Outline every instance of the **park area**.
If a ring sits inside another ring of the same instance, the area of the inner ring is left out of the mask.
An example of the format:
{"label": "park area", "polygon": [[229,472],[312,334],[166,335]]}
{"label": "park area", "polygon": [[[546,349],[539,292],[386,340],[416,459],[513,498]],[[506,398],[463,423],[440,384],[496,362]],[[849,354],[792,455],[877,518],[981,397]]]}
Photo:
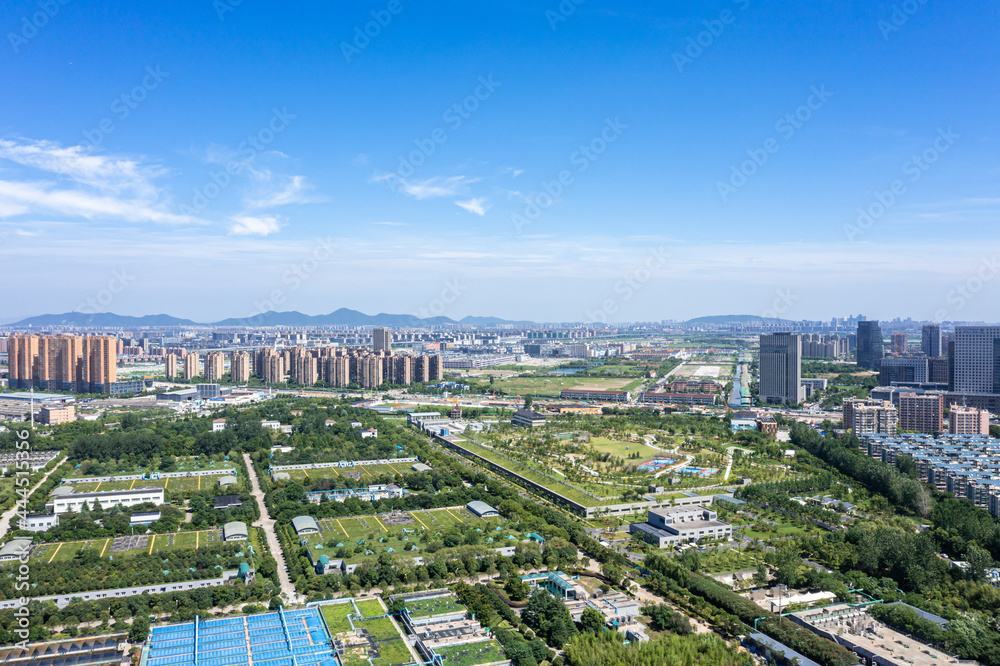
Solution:
{"label": "park area", "polygon": [[395,623],[386,614],[386,609],[378,599],[355,600],[320,605],[323,617],[340,653],[342,663],[346,666],[395,666],[412,663],[414,659]]}
{"label": "park area", "polygon": [[547,375],[539,377],[516,377],[495,379],[493,388],[503,390],[508,395],[558,396],[562,390],[633,390],[642,384],[642,378],[637,379],[606,377],[579,377],[572,375]]}

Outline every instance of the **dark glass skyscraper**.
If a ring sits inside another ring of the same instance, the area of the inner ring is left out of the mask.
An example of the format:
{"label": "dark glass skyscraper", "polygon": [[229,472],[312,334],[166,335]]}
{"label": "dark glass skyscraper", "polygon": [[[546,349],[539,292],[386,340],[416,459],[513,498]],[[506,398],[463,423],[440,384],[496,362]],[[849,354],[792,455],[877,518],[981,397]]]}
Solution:
{"label": "dark glass skyscraper", "polygon": [[922,326],[922,341],[921,348],[923,353],[927,356],[932,358],[942,356],[942,338],[940,325],[931,324]]}
{"label": "dark glass skyscraper", "polygon": [[879,371],[884,353],[883,348],[883,338],[881,329],[877,320],[868,320],[858,322],[857,343],[857,366],[864,368]]}

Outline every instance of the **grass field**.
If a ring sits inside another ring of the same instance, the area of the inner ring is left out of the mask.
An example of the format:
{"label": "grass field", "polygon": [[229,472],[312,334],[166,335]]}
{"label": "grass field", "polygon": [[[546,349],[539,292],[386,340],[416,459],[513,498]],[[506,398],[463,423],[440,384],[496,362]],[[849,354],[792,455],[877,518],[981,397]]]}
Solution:
{"label": "grass field", "polygon": [[528,377],[514,377],[507,379],[496,379],[494,386],[509,394],[528,395],[550,395],[557,396],[562,390],[573,389],[612,390],[620,390],[634,381],[626,378],[588,377],[576,377],[572,374],[562,376]]}
{"label": "grass field", "polygon": [[[432,535],[442,536],[448,533],[458,534],[472,527],[482,532],[481,545],[503,546],[512,542],[509,536],[519,537],[523,534],[513,525],[502,519],[483,520],[461,508],[426,510],[408,512],[416,521],[407,525],[388,526],[379,518],[372,516],[319,520],[321,533],[298,537],[297,541],[305,541],[317,557],[323,554],[339,558],[341,549],[346,549],[349,554],[344,559],[350,564],[375,556],[384,552],[404,556],[418,556],[423,546],[419,544],[418,536],[426,530],[430,530]],[[411,545],[416,547],[410,551],[405,549]]]}
{"label": "grass field", "polygon": [[[219,530],[213,529],[194,532],[186,532],[149,535],[141,548],[132,548],[128,550],[115,550],[113,537],[81,541],[40,544],[32,551],[32,559],[47,562],[70,562],[80,551],[95,549],[102,557],[131,555],[139,553],[164,552],[173,550],[194,549],[220,542]],[[259,541],[255,535],[251,535],[251,542]]]}
{"label": "grass field", "polygon": [[475,666],[479,664],[486,664],[505,660],[506,658],[500,645],[496,640],[490,640],[476,643],[455,645],[437,649],[434,651],[444,658],[444,662],[450,666]]}
{"label": "grass field", "polygon": [[414,618],[420,618],[467,610],[454,596],[450,595],[406,602],[405,607],[410,616]]}
{"label": "grass field", "polygon": [[323,604],[320,608],[323,616],[331,635],[335,636],[340,633],[351,631],[351,626],[347,617],[354,612],[354,607],[348,600],[347,602],[331,604]]}
{"label": "grass field", "polygon": [[355,604],[364,618],[368,618],[379,617],[386,614],[386,609],[378,599],[362,599],[360,600],[355,600]]}
{"label": "grass field", "polygon": [[637,452],[641,455],[635,461],[636,464],[658,457],[665,457],[664,452],[654,449],[639,443],[617,441],[602,437],[590,437],[590,444],[598,451],[604,453],[608,453],[625,459]]}
{"label": "grass field", "polygon": [[[193,456],[187,457],[176,457],[176,468],[171,472],[187,472],[205,470],[219,470],[226,469],[231,470],[236,469],[231,461],[215,460],[205,458],[196,460]],[[119,468],[107,473],[88,475],[95,476],[105,476],[147,474],[154,473],[158,466],[159,460],[154,459],[151,465],[131,468]],[[73,473],[69,478],[84,478],[88,476],[86,462],[83,467]]]}
{"label": "grass field", "polygon": [[369,465],[344,468],[331,467],[305,470],[291,470],[287,472],[293,480],[313,482],[323,479],[332,479],[345,476],[348,472],[361,473],[361,477],[356,481],[360,485],[366,484],[371,480],[386,475],[391,477],[410,472],[410,465],[406,463],[383,465]]}
{"label": "grass field", "polygon": [[83,482],[71,484],[76,493],[136,489],[146,487],[162,487],[172,492],[191,493],[204,489],[213,489],[217,487],[218,477],[208,476],[191,478],[187,477],[150,480],[121,481],[109,482]]}

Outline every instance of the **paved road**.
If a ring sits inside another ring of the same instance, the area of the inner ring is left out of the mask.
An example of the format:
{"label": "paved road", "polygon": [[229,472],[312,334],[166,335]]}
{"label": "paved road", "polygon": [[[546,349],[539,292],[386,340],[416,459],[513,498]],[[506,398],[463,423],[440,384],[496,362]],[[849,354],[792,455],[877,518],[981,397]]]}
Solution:
{"label": "paved road", "polygon": [[[19,509],[16,501],[14,506],[3,514],[0,518],[0,539],[8,532],[11,521]],[[64,457],[61,456],[53,466],[31,490],[32,494],[42,483],[44,483],[48,478],[63,461]]]}
{"label": "paved road", "polygon": [[271,554],[277,562],[281,593],[289,603],[296,604],[304,603],[305,599],[296,592],[287,570],[287,564],[275,532],[275,521],[269,516],[264,500],[264,494],[259,483],[252,461],[248,453],[243,453],[244,459],[252,485],[252,493],[258,505],[261,517],[252,525],[263,528]]}

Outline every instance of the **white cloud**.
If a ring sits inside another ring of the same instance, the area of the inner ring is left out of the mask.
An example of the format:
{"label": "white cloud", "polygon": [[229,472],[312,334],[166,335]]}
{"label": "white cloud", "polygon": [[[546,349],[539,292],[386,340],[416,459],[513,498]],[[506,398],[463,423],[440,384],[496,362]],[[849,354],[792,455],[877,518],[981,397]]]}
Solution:
{"label": "white cloud", "polygon": [[118,156],[94,154],[93,149],[79,145],[64,147],[49,141],[24,141],[0,140],[0,158],[67,178],[74,182],[106,192],[118,193],[131,192],[140,197],[151,198],[156,196],[157,188],[151,183],[152,179],[164,173],[163,169],[155,165],[145,164],[135,159]]}
{"label": "white cloud", "polygon": [[283,205],[321,202],[325,198],[310,194],[313,188],[306,180],[305,176],[298,175],[290,176],[275,174],[269,170],[252,171],[260,187],[260,192],[255,196],[246,198],[243,203],[251,208],[269,208]]}
{"label": "white cloud", "polygon": [[235,235],[255,235],[266,236],[279,231],[284,225],[277,217],[271,216],[250,216],[243,215],[231,217],[233,223],[229,227],[229,233]]}
{"label": "white cloud", "polygon": [[384,221],[380,222],[376,222],[372,224],[383,226],[387,226],[398,227],[408,226],[406,223],[390,221]]}
{"label": "white cloud", "polygon": [[58,213],[66,216],[87,218],[110,217],[132,222],[148,222],[178,224],[197,224],[203,222],[195,217],[170,213],[154,202],[141,199],[133,199],[88,193],[80,190],[60,189],[53,183],[16,182],[0,180],[0,216],[9,216],[32,212]]}
{"label": "white cloud", "polygon": [[372,182],[387,182],[396,190],[420,200],[428,198],[455,196],[466,192],[468,185],[479,181],[480,179],[463,176],[443,177],[435,177],[418,181],[407,179],[392,173],[377,174],[372,178]]}
{"label": "white cloud", "polygon": [[484,216],[489,207],[485,206],[487,198],[483,197],[481,198],[474,198],[463,201],[454,201],[455,204],[469,212],[480,216]]}
{"label": "white cloud", "polygon": [[516,178],[520,175],[524,173],[525,169],[519,169],[511,167],[505,167],[502,172],[511,174],[511,178]]}

